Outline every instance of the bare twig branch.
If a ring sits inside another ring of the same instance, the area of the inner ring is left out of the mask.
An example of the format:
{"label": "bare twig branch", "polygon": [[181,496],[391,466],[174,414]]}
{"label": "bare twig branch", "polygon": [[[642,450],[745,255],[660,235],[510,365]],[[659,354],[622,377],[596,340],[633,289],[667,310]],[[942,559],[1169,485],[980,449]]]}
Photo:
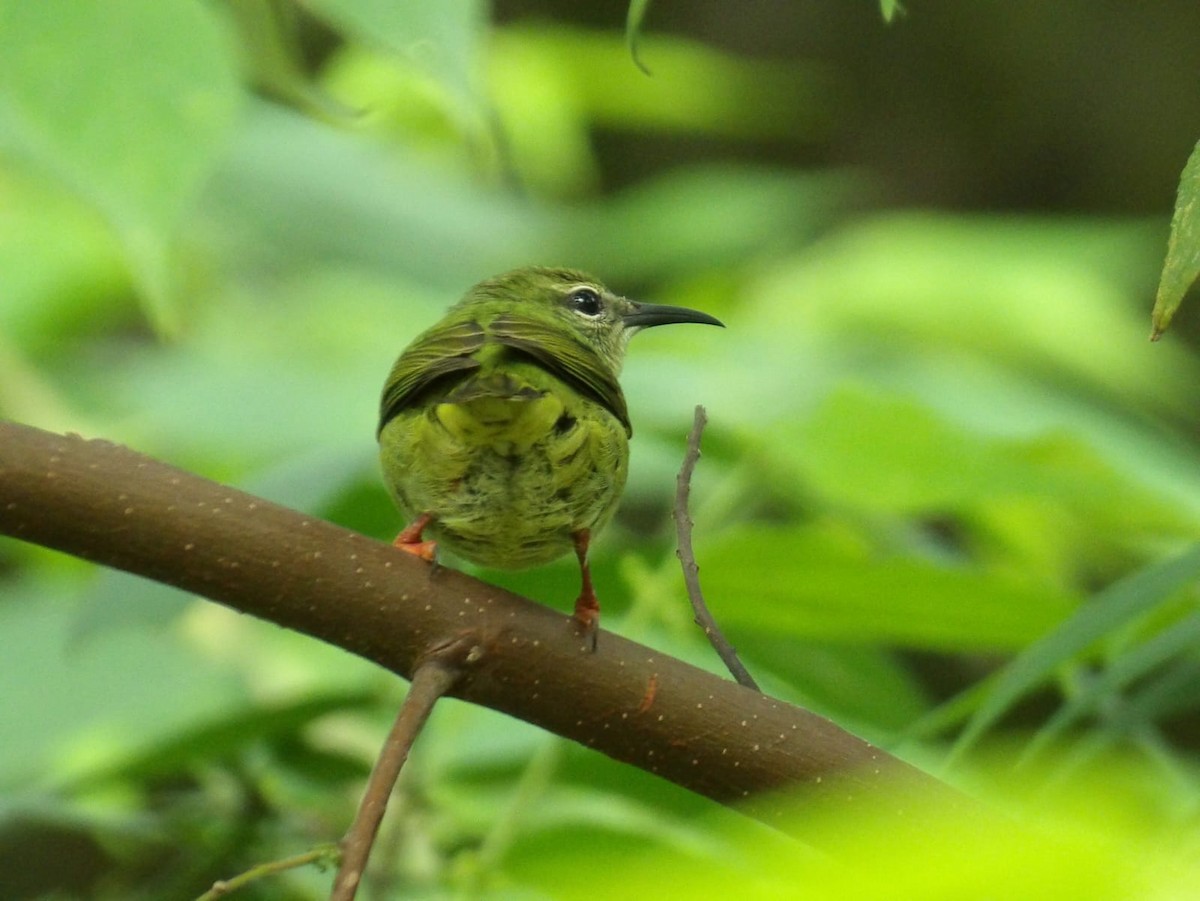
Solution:
{"label": "bare twig branch", "polygon": [[215,901],[226,896],[252,882],[262,878],[311,864],[325,865],[337,859],[340,853],[337,844],[325,844],[300,854],[258,865],[235,877],[215,883],[212,888],[199,897],[196,901]]}
{"label": "bare twig branch", "polygon": [[414,742],[436,703],[450,690],[461,674],[460,666],[454,657],[470,654],[470,643],[469,639],[453,643],[424,660],[415,670],[410,687],[369,778],[355,818],[342,843],[342,858],[329,901],[353,901],[367,864],[368,858],[393,789]]}
{"label": "bare twig branch", "polygon": [[687,440],[687,449],[677,481],[677,488],[674,508],[678,545],[676,553],[681,563],[688,594],[694,613],[694,622],[703,629],[712,646],[738,683],[754,690],[760,690],[756,682],[741,662],[733,646],[723,635],[704,600],[699,580],[699,567],[696,561],[692,543],[693,522],[689,512],[691,478],[700,455],[700,440],[707,421],[705,408],[698,404],[695,409],[694,423]]}
{"label": "bare twig branch", "polygon": [[[948,786],[814,714],[724,680],[657,651],[606,632],[596,653],[582,653],[568,615],[445,568],[433,572],[427,563],[386,544],[199,477],[108,442],[58,435],[0,420],[0,532],[167,583],[329,642],[411,679],[427,648],[459,637],[466,627],[479,636],[478,653],[468,658],[451,694],[524,720],[720,802],[739,805],[754,817],[777,823],[792,807],[778,789],[795,786],[835,801],[841,810],[874,809],[894,789],[986,814]],[[903,824],[914,831],[926,826],[919,813]],[[804,821],[791,828],[808,837]]]}

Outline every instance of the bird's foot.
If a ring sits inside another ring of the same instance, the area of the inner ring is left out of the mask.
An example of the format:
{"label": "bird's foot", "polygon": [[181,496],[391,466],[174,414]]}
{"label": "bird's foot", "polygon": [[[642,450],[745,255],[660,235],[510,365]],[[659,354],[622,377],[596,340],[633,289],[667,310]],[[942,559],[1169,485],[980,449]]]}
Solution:
{"label": "bird's foot", "polygon": [[435,540],[423,538],[424,529],[428,527],[433,520],[432,514],[423,513],[415,520],[398,534],[393,543],[395,547],[414,555],[430,563],[436,563],[436,556],[437,544]]}
{"label": "bird's foot", "polygon": [[573,535],[576,554],[581,568],[582,585],[580,594],[576,601],[572,620],[577,632],[581,635],[589,652],[595,652],[597,647],[597,638],[600,615],[600,606],[593,587],[587,557],[590,534],[589,530],[583,529]]}
{"label": "bird's foot", "polygon": [[574,613],[571,619],[575,631],[582,639],[588,651],[594,653],[597,648],[597,639],[599,627],[599,606],[593,594],[590,605],[585,603],[586,599],[582,596],[577,600]]}

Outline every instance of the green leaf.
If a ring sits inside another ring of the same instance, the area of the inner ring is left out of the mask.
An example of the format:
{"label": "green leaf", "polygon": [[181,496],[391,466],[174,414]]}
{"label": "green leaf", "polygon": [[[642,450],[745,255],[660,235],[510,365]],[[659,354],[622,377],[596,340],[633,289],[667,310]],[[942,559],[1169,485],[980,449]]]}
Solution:
{"label": "green leaf", "polygon": [[[656,76],[651,80],[629,64],[625,45],[611,32],[530,25],[521,22],[495,31],[493,60],[499,69],[488,69],[492,84],[505,89],[518,88],[523,97],[514,97],[513,116],[528,115],[542,122],[545,111],[527,108],[531,99],[555,104],[565,101],[567,113],[585,113],[589,125],[613,126],[622,130],[652,129],[680,133],[698,133],[739,138],[773,138],[787,141],[826,134],[833,114],[825,88],[825,74],[817,67],[733,56],[681,37],[648,36],[644,43],[652,49]],[[506,116],[507,128],[522,130],[530,126]],[[498,99],[502,114],[505,108],[504,98]]]}
{"label": "green leaf", "polygon": [[601,204],[583,204],[560,211],[550,237],[553,252],[604,272],[610,280],[658,278],[736,263],[774,243],[800,239],[817,231],[833,209],[849,195],[849,185],[841,180],[807,176],[771,169],[714,165],[693,166],[667,172],[614,195]]}
{"label": "green leaf", "polygon": [[229,46],[209,10],[194,0],[110,0],[104,3],[46,0],[37,3],[3,0],[0,4],[0,132],[6,145],[67,184],[103,214],[120,239],[149,316],[160,329],[170,332],[178,326],[178,276],[173,259],[173,234],[219,154],[234,118],[239,93]]}
{"label": "green leaf", "polygon": [[356,110],[340,104],[316,85],[306,67],[299,27],[301,13],[296,5],[278,0],[223,0],[223,6],[231,26],[237,31],[241,65],[248,82],[264,95],[284,102],[318,119],[342,126],[350,126],[358,114]]}
{"label": "green leaf", "polygon": [[57,429],[81,429],[82,415],[76,413],[48,379],[22,355],[18,347],[8,340],[8,335],[0,330],[0,408],[8,418],[20,421],[37,422],[42,428]]}
{"label": "green leaf", "polygon": [[885,21],[890,24],[899,17],[906,15],[907,11],[900,0],[880,0],[881,13]]}
{"label": "green leaf", "polygon": [[1120,656],[1099,675],[1088,680],[1037,732],[1022,752],[1020,762],[1026,764],[1046,749],[1070,727],[1086,716],[1098,714],[1130,684],[1200,645],[1200,612],[1191,615]]}
{"label": "green leaf", "polygon": [[[121,246],[104,220],[75,194],[56,182],[11,168],[0,171],[0,257],[4,301],[0,305],[0,331],[11,344],[10,353],[22,351],[35,358],[44,355],[53,359],[78,349],[68,349],[63,335],[104,327],[122,317],[126,318],[131,285]],[[15,394],[7,376],[0,376],[0,396]],[[36,422],[35,417],[24,417],[1,401],[13,418]]]}
{"label": "green leaf", "polygon": [[473,104],[478,100],[483,40],[487,23],[487,5],[481,0],[456,0],[442,3],[402,2],[395,0],[310,0],[310,5],[348,33],[369,45],[380,46],[403,57],[423,69],[463,102]]}
{"label": "green leaf", "polygon": [[950,755],[951,760],[959,757],[1022,696],[1051,677],[1057,668],[1085,650],[1097,641],[1154,608],[1182,587],[1200,576],[1200,545],[1182,554],[1149,566],[1102,591],[1056,630],[1033,644],[1007,665],[986,698],[959,737]]}
{"label": "green leaf", "polygon": [[1125,725],[1133,731],[1143,733],[1147,724],[1176,716],[1184,711],[1194,711],[1197,703],[1197,688],[1200,683],[1200,661],[1189,655],[1176,659],[1139,689],[1130,699],[1129,712],[1134,715],[1127,717]]}
{"label": "green leaf", "polygon": [[364,272],[401,274],[407,282],[440,287],[439,304],[457,296],[481,272],[500,272],[515,259],[525,259],[546,237],[538,228],[537,211],[508,195],[482,191],[468,182],[422,164],[404,152],[383,151],[375,142],[317,125],[304,118],[265,105],[252,107],[229,157],[205,198],[216,216],[239,235],[250,233],[255,253],[278,253],[284,271],[350,261]]}
{"label": "green leaf", "polygon": [[802,450],[796,454],[813,483],[845,502],[868,508],[914,513],[960,508],[977,503],[1021,497],[1059,500],[1100,515],[1118,508],[1126,525],[1133,511],[1146,507],[1136,518],[1157,525],[1188,522],[1172,516],[1165,502],[1157,503],[1138,486],[1127,484],[1082,442],[1064,435],[1051,434],[1030,439],[994,438],[944,420],[926,406],[902,396],[891,396],[854,388],[839,389],[798,432],[785,427],[780,441]]}
{"label": "green leaf", "polygon": [[[632,898],[836,898],[848,901],[1013,898],[1045,901],[1127,901],[1132,898],[1188,897],[1199,874],[1195,864],[1180,863],[1179,836],[1191,837],[1187,826],[1158,826],[1113,777],[1129,770],[1099,773],[1069,795],[1019,804],[1014,800],[1011,775],[996,768],[989,776],[1009,790],[1004,798],[1015,822],[1036,824],[1036,828],[1014,828],[1006,821],[942,806],[932,799],[897,793],[848,810],[848,791],[825,803],[810,795],[796,794],[794,812],[780,819],[793,833],[805,828],[821,854],[755,823],[705,816],[709,836],[726,839],[719,853],[675,852],[644,838],[640,847],[605,839],[603,833],[578,842],[561,833],[538,845],[526,841],[512,870],[560,901],[605,901]],[[578,878],[598,861],[620,862],[610,876],[599,880]],[[1144,770],[1139,778],[1154,779]]]}
{"label": "green leaf", "polygon": [[[783,329],[819,336],[822,347],[846,347],[858,372],[894,383],[924,363],[939,382],[938,390],[955,397],[980,369],[1007,371],[1023,379],[1037,379],[1048,403],[1082,388],[1149,411],[1173,409],[1189,416],[1193,405],[1184,385],[1197,377],[1196,361],[1174,346],[1155,353],[1129,337],[1141,327],[1127,282],[1141,272],[1154,246],[1144,233],[1123,224],[890,212],[857,219],[804,249],[753,287],[746,313],[760,331],[773,336]],[[976,419],[992,412],[981,408]]]}
{"label": "green leaf", "polygon": [[929,704],[919,680],[908,670],[906,658],[889,648],[821,642],[801,642],[789,634],[772,635],[760,633],[745,649],[745,664],[756,678],[770,676],[786,681],[791,694],[783,694],[768,684],[767,691],[836,721],[868,740],[890,737],[928,713]]}
{"label": "green leaf", "polygon": [[902,556],[874,556],[851,539],[813,528],[744,528],[698,550],[706,598],[718,621],[731,630],[752,628],[769,634],[861,644],[881,642],[941,650],[1018,648],[1042,635],[1069,614],[1078,601],[1070,594],[1052,586],[1019,580],[1007,575]]}
{"label": "green leaf", "polygon": [[919,401],[881,389],[855,386],[836,390],[805,420],[794,415],[753,437],[772,466],[783,464],[796,474],[784,483],[798,486],[799,497],[818,498],[826,507],[858,509],[870,516],[899,517],[951,522],[960,531],[957,545],[980,561],[1019,572],[1032,581],[1069,585],[1081,566],[1114,577],[1122,573],[1121,556],[1135,553],[1139,542],[1169,534],[1185,539],[1195,533],[1197,516],[1185,506],[1183,491],[1150,490],[1134,473],[1118,469],[1064,424],[1027,437],[992,436],[969,423],[951,421]]}
{"label": "green leaf", "polygon": [[647,75],[652,74],[641,58],[639,48],[639,41],[645,17],[648,11],[651,0],[631,0],[627,14],[626,27],[626,41],[630,55],[635,65]]}
{"label": "green leaf", "polygon": [[1152,340],[1157,340],[1167,328],[1187,292],[1200,276],[1200,142],[1198,142],[1187,161],[1180,179],[1165,262],[1162,271],[1152,314]]}
{"label": "green leaf", "polygon": [[22,586],[4,585],[0,613],[0,684],[5,685],[5,700],[0,709],[0,785],[7,789],[54,783],[123,761],[162,741],[226,715],[228,708],[244,702],[244,690],[229,673],[222,671],[187,642],[177,630],[109,629],[82,637],[75,631],[75,616],[69,605],[54,600],[71,591],[63,581],[27,580]]}
{"label": "green leaf", "polygon": [[294,735],[323,716],[375,707],[381,702],[378,693],[364,690],[343,690],[297,697],[275,702],[250,705],[229,706],[193,727],[162,736],[157,742],[135,749],[127,756],[114,761],[112,765],[82,774],[72,782],[71,788],[77,791],[106,782],[166,775],[179,772],[187,767],[233,754],[260,740]]}

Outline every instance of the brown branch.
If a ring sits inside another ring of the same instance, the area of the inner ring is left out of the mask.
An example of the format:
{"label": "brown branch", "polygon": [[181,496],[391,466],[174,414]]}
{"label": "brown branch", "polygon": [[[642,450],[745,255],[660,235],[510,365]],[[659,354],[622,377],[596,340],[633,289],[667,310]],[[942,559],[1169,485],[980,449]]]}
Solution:
{"label": "brown branch", "polygon": [[677,481],[677,489],[673,514],[676,524],[678,545],[676,554],[681,563],[688,596],[694,612],[694,622],[702,628],[711,645],[739,684],[756,691],[760,690],[758,684],[741,662],[733,645],[725,638],[705,602],[699,580],[699,570],[692,544],[692,531],[694,524],[689,512],[691,480],[700,455],[700,440],[707,421],[705,408],[698,404],[695,409],[694,424],[688,436],[686,453]]}
{"label": "brown branch", "polygon": [[401,770],[417,737],[437,702],[451,689],[461,672],[460,661],[470,656],[471,642],[468,638],[438,650],[417,666],[408,692],[371,773],[355,818],[342,843],[342,858],[329,901],[354,901],[363,874],[381,821]]}
{"label": "brown branch", "polygon": [[847,810],[869,809],[896,788],[974,811],[973,804],[942,783],[813,714],[719,678],[651,649],[606,632],[596,654],[582,653],[567,615],[445,568],[438,569],[378,541],[198,477],[108,442],[54,434],[0,421],[0,532],[167,583],[334,644],[410,679],[426,650],[471,635],[472,651],[451,694],[517,717],[726,804],[757,798],[752,815],[772,821],[790,808],[772,789],[803,785]]}

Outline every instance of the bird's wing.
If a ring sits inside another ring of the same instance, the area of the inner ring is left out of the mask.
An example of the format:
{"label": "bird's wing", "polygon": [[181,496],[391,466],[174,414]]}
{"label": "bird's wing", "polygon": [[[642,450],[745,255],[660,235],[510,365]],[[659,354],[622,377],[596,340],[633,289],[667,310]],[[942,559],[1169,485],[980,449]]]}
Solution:
{"label": "bird's wing", "polygon": [[525,353],[549,372],[569,383],[607,408],[624,425],[627,435],[632,435],[626,402],[619,384],[610,369],[595,351],[547,323],[511,314],[501,314],[488,325],[489,336],[492,340]]}
{"label": "bird's wing", "polygon": [[381,399],[379,431],[435,380],[453,372],[480,368],[480,362],[472,356],[483,347],[486,339],[482,327],[472,319],[436,328],[424,334],[408,347],[393,366],[383,390]]}

